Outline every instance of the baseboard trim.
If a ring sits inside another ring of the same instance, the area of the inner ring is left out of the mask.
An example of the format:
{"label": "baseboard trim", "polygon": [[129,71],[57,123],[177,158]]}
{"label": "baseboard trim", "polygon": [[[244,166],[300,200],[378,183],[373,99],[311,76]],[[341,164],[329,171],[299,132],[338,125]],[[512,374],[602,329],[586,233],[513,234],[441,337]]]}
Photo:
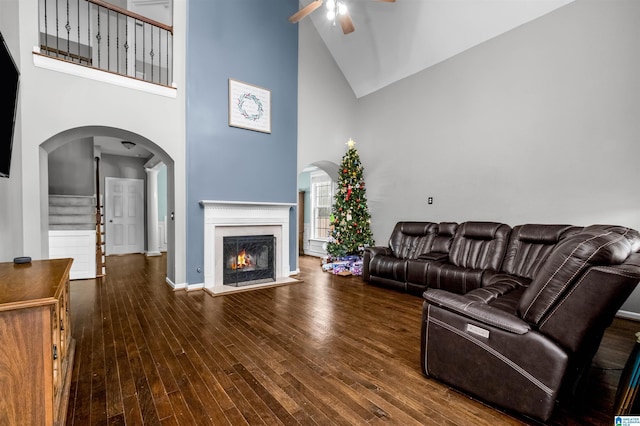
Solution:
{"label": "baseboard trim", "polygon": [[186,283],[178,284],[174,283],[172,280],[167,277],[166,276],[165,280],[168,285],[175,291],[179,290],[183,290],[187,288],[187,284]]}
{"label": "baseboard trim", "polygon": [[628,311],[619,310],[616,314],[616,317],[637,321],[640,321],[640,313],[639,313]]}

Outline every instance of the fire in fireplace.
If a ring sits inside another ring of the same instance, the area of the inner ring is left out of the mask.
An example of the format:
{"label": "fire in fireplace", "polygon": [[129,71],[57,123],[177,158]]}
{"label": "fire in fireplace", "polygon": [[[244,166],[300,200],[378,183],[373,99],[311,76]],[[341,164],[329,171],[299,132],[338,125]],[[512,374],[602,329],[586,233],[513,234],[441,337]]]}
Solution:
{"label": "fire in fireplace", "polygon": [[223,257],[224,261],[223,274],[223,285],[240,286],[276,281],[275,254],[275,236],[271,235],[258,235],[256,236],[225,236],[223,239]]}

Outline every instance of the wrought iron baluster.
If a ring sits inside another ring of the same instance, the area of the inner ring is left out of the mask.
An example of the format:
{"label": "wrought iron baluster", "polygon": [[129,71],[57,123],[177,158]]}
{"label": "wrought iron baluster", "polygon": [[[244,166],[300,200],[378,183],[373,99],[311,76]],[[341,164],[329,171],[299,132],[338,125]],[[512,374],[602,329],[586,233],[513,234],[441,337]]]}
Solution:
{"label": "wrought iron baluster", "polygon": [[154,55],[155,57],[154,50],[154,38],[153,27],[150,27],[150,39],[151,48],[150,53],[151,65],[150,63],[151,69],[151,76],[150,81],[154,82]]}
{"label": "wrought iron baluster", "polygon": [[116,17],[116,69],[119,74],[120,72],[120,60],[119,62],[120,56],[120,50],[119,52],[120,46],[120,33],[119,28],[120,18],[117,14]]}
{"label": "wrought iron baluster", "polygon": [[58,0],[56,0],[56,57],[59,57],[59,15],[58,10],[59,12],[58,4]]}
{"label": "wrought iron baluster", "polygon": [[[169,85],[172,78],[173,36],[171,27],[109,3],[104,0],[41,0],[41,13],[38,27],[40,43],[43,54],[100,69],[117,73],[153,83]],[[62,27],[66,32],[66,41],[61,33]],[[86,34],[86,43],[82,42],[83,34]],[[135,26],[134,31],[129,31],[131,25]],[[54,18],[55,29],[51,23]],[[81,8],[86,7],[86,12]]]}
{"label": "wrought iron baluster", "polygon": [[101,23],[100,16],[101,6],[98,6],[97,13],[97,30],[96,37],[98,45],[97,46],[97,64],[98,68],[100,68],[101,62]]}
{"label": "wrought iron baluster", "polygon": [[128,30],[129,26],[128,21],[129,23],[129,18],[125,16],[125,42],[124,46],[125,50],[125,75],[129,75],[129,60],[128,62],[129,57],[128,53],[129,49],[129,45],[128,41],[129,39]]}
{"label": "wrought iron baluster", "polygon": [[40,43],[45,45],[45,51],[48,52],[48,19],[47,4],[47,0],[44,0],[44,43]]}
{"label": "wrought iron baluster", "polygon": [[87,45],[89,49],[89,55],[87,55],[91,57],[93,64],[93,50],[91,40],[91,10],[92,6],[91,4],[87,2]]}
{"label": "wrought iron baluster", "polygon": [[158,28],[158,82],[162,84],[162,66],[161,62],[162,56],[162,33],[160,32],[160,28]]}
{"label": "wrought iron baluster", "polygon": [[137,21],[134,21],[134,71],[134,77],[138,78],[137,77],[137,31],[138,25]]}
{"label": "wrought iron baluster", "polygon": [[71,30],[70,21],[70,17],[69,0],[67,0],[66,3],[66,23],[65,28],[67,32],[67,53],[66,57],[67,59],[71,59],[70,45],[70,34]]}
{"label": "wrought iron baluster", "polygon": [[81,45],[81,33],[80,12],[80,5],[79,0],[77,0],[77,5],[76,3],[77,11],[77,48],[78,62],[82,64]]}
{"label": "wrought iron baluster", "polygon": [[145,80],[147,79],[147,43],[146,45],[147,37],[147,33],[145,30],[145,26],[146,25],[142,24],[142,79]]}
{"label": "wrought iron baluster", "polygon": [[111,70],[110,64],[110,60],[111,56],[110,51],[111,29],[110,21],[111,15],[111,11],[107,9],[106,14],[107,12],[107,48],[106,52],[107,56],[107,70]]}

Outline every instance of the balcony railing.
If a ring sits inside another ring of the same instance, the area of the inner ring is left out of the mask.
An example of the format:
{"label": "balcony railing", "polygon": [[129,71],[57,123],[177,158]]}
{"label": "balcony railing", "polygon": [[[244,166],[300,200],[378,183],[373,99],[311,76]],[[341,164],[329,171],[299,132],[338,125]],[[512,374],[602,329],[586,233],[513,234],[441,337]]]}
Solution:
{"label": "balcony railing", "polygon": [[161,85],[170,86],[173,80],[173,27],[169,26],[110,4],[100,0],[40,0],[40,15],[39,24],[41,53],[51,57]]}

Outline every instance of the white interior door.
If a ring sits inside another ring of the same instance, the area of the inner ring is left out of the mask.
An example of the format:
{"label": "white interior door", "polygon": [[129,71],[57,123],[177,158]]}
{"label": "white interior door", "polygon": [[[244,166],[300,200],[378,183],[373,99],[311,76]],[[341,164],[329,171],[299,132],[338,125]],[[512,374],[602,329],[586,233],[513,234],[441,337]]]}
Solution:
{"label": "white interior door", "polygon": [[106,251],[107,255],[134,253],[140,253],[144,251],[144,182],[140,179],[105,178],[106,200],[105,205],[105,229]]}

